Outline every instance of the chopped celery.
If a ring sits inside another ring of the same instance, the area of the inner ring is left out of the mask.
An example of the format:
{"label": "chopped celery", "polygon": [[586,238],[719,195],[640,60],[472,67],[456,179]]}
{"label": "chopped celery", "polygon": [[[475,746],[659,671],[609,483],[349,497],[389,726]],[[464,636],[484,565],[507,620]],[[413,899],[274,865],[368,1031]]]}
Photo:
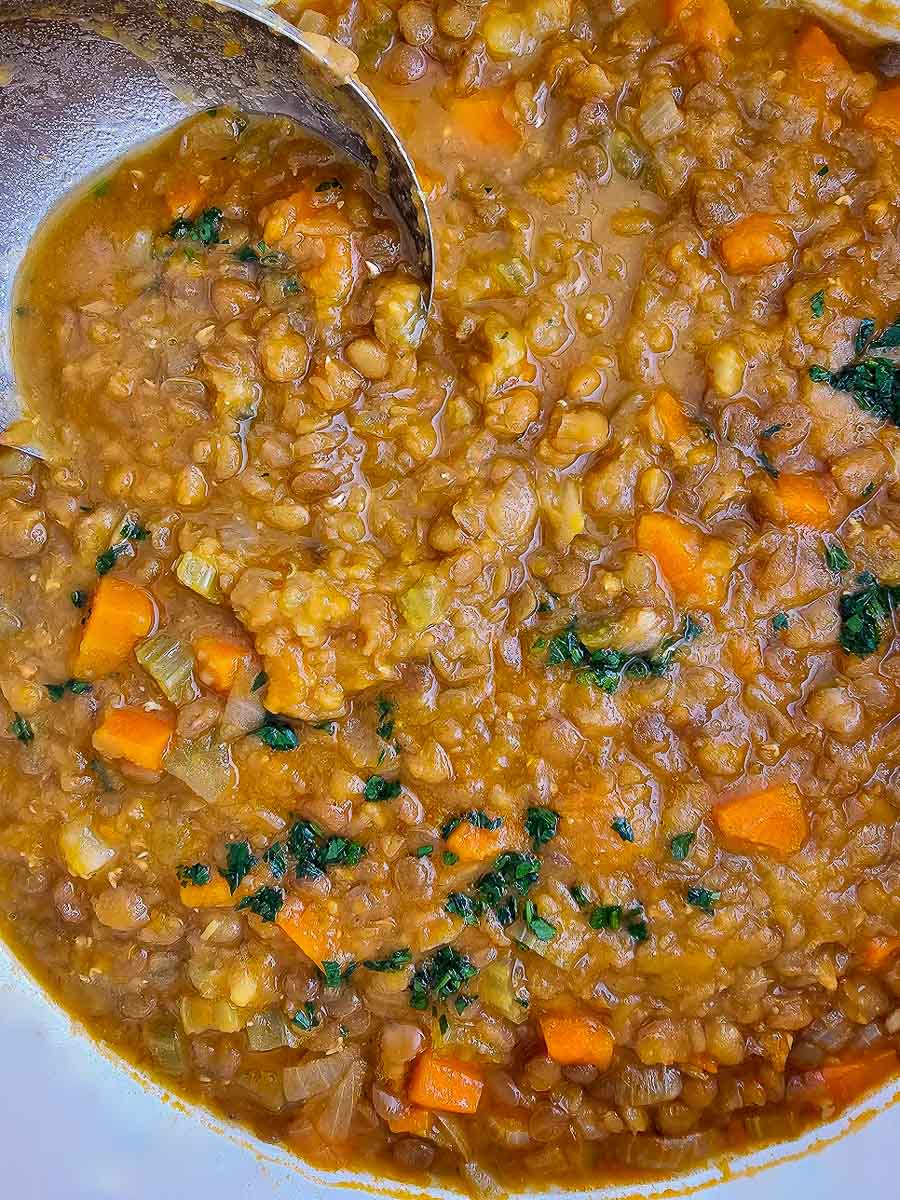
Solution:
{"label": "chopped celery", "polygon": [[142,642],[136,647],[135,654],[142,667],[150,674],[168,700],[180,707],[199,697],[199,690],[193,676],[194,660],[192,652],[179,640],[164,633],[159,633]]}
{"label": "chopped celery", "polygon": [[221,602],[221,595],[218,584],[218,571],[215,563],[191,552],[187,551],[180,556],[175,565],[175,573],[179,582],[207,600],[216,603]]}

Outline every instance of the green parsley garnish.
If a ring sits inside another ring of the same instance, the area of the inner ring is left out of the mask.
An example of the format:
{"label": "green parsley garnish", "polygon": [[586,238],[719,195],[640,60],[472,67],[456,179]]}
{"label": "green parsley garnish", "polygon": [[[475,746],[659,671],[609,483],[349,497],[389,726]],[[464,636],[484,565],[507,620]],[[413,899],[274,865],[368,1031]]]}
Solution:
{"label": "green parsley garnish", "polygon": [[700,909],[710,915],[714,915],[713,904],[721,898],[721,891],[712,890],[699,886],[691,886],[686,893],[686,899],[689,904]]}
{"label": "green parsley garnish", "polygon": [[838,574],[851,568],[851,561],[839,541],[833,539],[826,543],[824,557],[826,565],[831,572]]}
{"label": "green parsley garnish", "polygon": [[284,892],[279,888],[264,885],[255,892],[241,900],[237,906],[238,910],[247,909],[259,916],[265,923],[274,921],[284,902]]}
{"label": "green parsley garnish", "polygon": [[809,368],[809,377],[815,382],[826,383],[837,390],[849,393],[861,409],[900,426],[900,366],[893,359],[877,356],[862,357],[872,350],[900,347],[900,320],[896,320],[879,335],[875,336],[875,322],[869,317],[860,323],[855,340],[856,361],[833,372],[817,364]]}
{"label": "green parsley garnish", "polygon": [[218,208],[213,207],[206,209],[195,221],[184,217],[178,218],[168,230],[167,236],[177,241],[193,240],[207,246],[218,244],[223,216],[222,211]]}
{"label": "green parsley garnish", "polygon": [[452,834],[455,829],[465,821],[474,827],[489,830],[495,830],[501,827],[504,821],[501,817],[492,818],[480,809],[473,809],[458,814],[447,821],[441,829],[441,836],[445,840]]}
{"label": "green parsley garnish", "polygon": [[569,887],[569,891],[579,907],[584,907],[590,902],[589,895],[583,886],[579,884],[574,884]]}
{"label": "green parsley garnish", "polygon": [[334,721],[328,720],[324,720],[313,724],[312,729],[323,731],[332,736],[335,732],[338,724]]}
{"label": "green parsley garnish", "polygon": [[524,824],[526,832],[532,840],[533,847],[536,851],[548,843],[557,835],[560,818],[560,813],[547,807],[538,806],[528,808]]}
{"label": "green parsley garnish", "polygon": [[409,948],[402,948],[394,951],[386,958],[374,960],[363,960],[362,966],[370,971],[383,973],[399,971],[412,962],[412,956]]}
{"label": "green parsley garnish", "polygon": [[450,866],[456,865],[459,861],[459,856],[454,852],[448,850],[444,850],[442,857],[443,865]]}
{"label": "green parsley garnish", "polygon": [[257,862],[247,841],[226,843],[226,868],[219,873],[228,881],[231,893],[233,894],[243,879],[250,871]]}
{"label": "green parsley garnish", "polygon": [[577,681],[595,686],[607,693],[615,693],[624,677],[640,679],[665,674],[671,666],[674,655],[702,632],[702,625],[688,614],[684,621],[681,632],[662,641],[654,654],[631,654],[609,648],[590,649],[577,635],[574,622],[548,642],[545,663],[549,666],[567,663],[575,668]]}
{"label": "green parsley garnish", "polygon": [[616,817],[611,823],[611,827],[619,836],[623,841],[630,842],[634,842],[634,835],[632,827],[627,818],[623,817]]}
{"label": "green parsley garnish", "polygon": [[415,852],[415,856],[419,858],[427,857],[433,854],[434,846],[426,844],[418,847]]}
{"label": "green parsley garnish", "polygon": [[71,603],[77,608],[82,608],[86,605],[88,598],[88,592],[81,590],[76,590],[71,592],[70,597]]}
{"label": "green parsley garnish", "polygon": [[81,695],[86,694],[92,691],[92,685],[86,681],[73,678],[70,678],[62,684],[49,684],[45,685],[49,696],[53,702],[59,701],[67,691],[75,695]]}
{"label": "green parsley garnish", "polygon": [[376,734],[384,740],[388,740],[392,737],[394,729],[394,721],[392,715],[394,708],[394,703],[380,696],[376,702],[379,718],[379,722],[376,728]]}
{"label": "green parsley garnish", "polygon": [[760,451],[756,456],[756,460],[759,465],[771,478],[776,479],[780,476],[780,471],[773,464],[766,453]]}
{"label": "green parsley garnish", "polygon": [[760,439],[769,439],[786,427],[782,424],[774,424],[767,427],[761,431],[759,435]]}
{"label": "green parsley garnish", "polygon": [[264,724],[252,733],[273,751],[290,751],[296,749],[299,743],[297,734],[291,724],[282,718],[267,713]]}
{"label": "green parsley garnish", "polygon": [[784,613],[778,613],[773,617],[772,622],[773,629],[778,632],[781,632],[789,627],[789,617]]}
{"label": "green parsley garnish", "polygon": [[319,1021],[314,1004],[309,1000],[292,1016],[292,1022],[298,1026],[302,1031],[310,1031],[319,1024]]}
{"label": "green parsley garnish", "polygon": [[34,738],[33,728],[28,720],[17,713],[15,713],[12,721],[8,727],[8,731],[21,742],[24,744],[30,743]]}
{"label": "green parsley garnish", "polygon": [[525,900],[523,915],[527,928],[542,942],[550,942],[556,935],[557,927],[539,915],[535,903],[531,900]]}
{"label": "green parsley garnish", "polygon": [[196,863],[191,865],[184,865],[177,867],[176,872],[179,882],[185,886],[203,886],[211,880],[211,868],[205,863]]}
{"label": "green parsley garnish", "polygon": [[281,879],[285,874],[287,870],[287,852],[285,846],[280,842],[275,842],[267,849],[263,855],[263,860],[268,866],[271,872],[276,879]]}
{"label": "green parsley garnish", "polygon": [[369,777],[366,781],[363,794],[366,801],[379,802],[396,798],[402,790],[399,780],[390,781],[377,774]]}
{"label": "green parsley garnish", "polygon": [[461,917],[466,925],[473,925],[478,923],[484,906],[481,901],[459,892],[451,892],[445,904],[446,911],[454,915]]}
{"label": "green parsley garnish", "polygon": [[467,981],[476,975],[477,971],[469,959],[449,945],[445,945],[419,964],[412,976],[409,986],[411,1007],[421,1011],[426,1010],[431,1002],[449,1000],[459,993]]}
{"label": "green parsley garnish", "polygon": [[589,917],[589,924],[592,929],[599,930],[607,929],[614,932],[620,928],[622,915],[622,909],[620,905],[598,905],[592,911]]}
{"label": "green parsley garnish", "polygon": [[358,865],[365,853],[365,847],[352,839],[340,836],[326,836],[320,827],[313,822],[302,819],[295,822],[289,830],[287,838],[288,851],[296,862],[296,874],[298,878],[320,878],[330,867]]}
{"label": "green parsley garnish", "polygon": [[267,684],[268,680],[268,673],[262,669],[254,678],[251,685],[251,692],[256,692]]}
{"label": "green parsley garnish", "polygon": [[814,317],[819,320],[823,315],[825,307],[825,294],[824,290],[819,290],[810,297],[810,308]]}
{"label": "green parsley garnish", "polygon": [[674,836],[670,841],[670,850],[672,858],[676,861],[683,861],[687,858],[696,835],[694,832],[685,832]]}
{"label": "green parsley garnish", "polygon": [[863,585],[859,591],[842,594],[839,604],[841,623],[839,639],[842,647],[846,652],[861,657],[873,653],[879,648],[885,627],[891,618],[894,610],[900,603],[900,586],[881,585],[869,572],[857,576],[857,581]]}

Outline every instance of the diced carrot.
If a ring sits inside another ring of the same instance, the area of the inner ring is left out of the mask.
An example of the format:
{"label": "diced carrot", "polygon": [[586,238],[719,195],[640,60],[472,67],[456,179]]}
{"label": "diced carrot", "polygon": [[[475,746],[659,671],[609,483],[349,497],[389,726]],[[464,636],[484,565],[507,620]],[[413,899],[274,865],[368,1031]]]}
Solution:
{"label": "diced carrot", "polygon": [[136,765],[151,770],[160,770],[175,728],[175,719],[171,714],[137,708],[109,708],[93,735],[92,742],[95,749],[108,758],[124,758]]}
{"label": "diced carrot", "polygon": [[499,150],[513,151],[519,147],[522,139],[518,130],[510,123],[504,112],[504,105],[509,95],[508,89],[500,86],[482,91],[475,95],[451,100],[448,106],[448,112],[451,119],[450,133],[457,133],[466,141],[484,147],[492,147]]}
{"label": "diced carrot", "polygon": [[731,39],[740,35],[726,0],[667,0],[668,23],[677,27],[678,35],[691,46],[700,46],[720,52]]}
{"label": "diced carrot", "polygon": [[167,188],[165,196],[167,209],[172,218],[186,217],[191,218],[199,212],[205,200],[205,192],[196,179],[181,179],[174,182]]}
{"label": "diced carrot", "polygon": [[474,826],[465,819],[449,834],[446,840],[447,849],[455,854],[464,862],[476,862],[498,854],[503,847],[503,827],[494,830]]}
{"label": "diced carrot", "polygon": [[388,1119],[388,1125],[391,1131],[396,1134],[405,1133],[424,1138],[428,1136],[431,1126],[431,1114],[426,1108],[407,1106],[404,1111]]}
{"label": "diced carrot", "polygon": [[713,809],[713,818],[719,830],[725,837],[772,849],[784,854],[794,853],[803,845],[808,833],[808,825],[801,796],[793,784],[777,784],[758,792],[736,796],[718,803]]}
{"label": "diced carrot", "polygon": [[890,935],[876,935],[865,942],[860,957],[861,964],[867,971],[879,971],[888,965],[900,952],[900,936]]}
{"label": "diced carrot", "polygon": [[211,878],[208,883],[201,885],[186,884],[180,886],[180,900],[187,907],[195,908],[222,907],[231,906],[234,902],[229,884],[220,874]]}
{"label": "diced carrot", "polygon": [[638,549],[654,557],[677,599],[682,603],[713,608],[723,600],[729,573],[733,565],[733,554],[730,547],[719,539],[706,537],[699,529],[670,515],[655,512],[642,515],[638,521],[636,539]]}
{"label": "diced carrot", "polygon": [[782,472],[774,482],[775,490],[783,508],[785,517],[789,523],[803,525],[822,530],[830,528],[834,522],[835,518],[827,493],[820,477],[812,473],[787,474]]}
{"label": "diced carrot", "polygon": [[614,1039],[608,1028],[596,1017],[589,1013],[548,1013],[540,1017],[540,1025],[549,1057],[563,1065],[589,1064],[604,1070],[609,1066],[614,1048]]}
{"label": "diced carrot", "polygon": [[217,691],[225,693],[231,689],[241,665],[247,659],[249,652],[246,646],[228,638],[209,635],[204,635],[197,638],[194,645],[200,681]]}
{"label": "diced carrot", "polygon": [[900,139],[900,82],[879,92],[872,104],[863,116],[863,124],[872,131],[894,139]]}
{"label": "diced carrot", "polygon": [[849,73],[849,64],[836,45],[820,26],[810,23],[801,33],[794,46],[794,62],[802,79],[818,82],[828,82],[837,75]]}
{"label": "diced carrot", "polygon": [[653,401],[653,408],[663,430],[667,441],[671,444],[684,439],[689,436],[690,426],[680,402],[672,392],[662,387],[657,392]]}
{"label": "diced carrot", "polygon": [[720,242],[720,254],[728,270],[733,274],[754,273],[790,258],[795,246],[793,237],[777,219],[766,214],[751,214],[739,220],[731,226]]}
{"label": "diced carrot", "polygon": [[895,1072],[898,1063],[896,1051],[892,1049],[882,1049],[866,1055],[848,1057],[841,1061],[833,1063],[805,1072],[789,1081],[787,1093],[788,1100],[795,1104],[823,1104],[829,1102],[839,1107],[845,1107],[865,1092],[875,1087]]}
{"label": "diced carrot", "polygon": [[337,962],[343,966],[349,961],[349,955],[340,948],[340,929],[337,916],[329,909],[327,901],[316,904],[305,904],[296,897],[288,897],[276,918],[276,923],[283,933],[295,943],[303,953],[321,969],[326,961]]}
{"label": "diced carrot", "polygon": [[123,664],[139,641],[150,633],[156,621],[155,605],[147,592],[130,583],[105,576],[100,580],[94,595],[89,616],[83,630],[81,642],[73,666],[73,674],[78,678],[94,679],[114,671]]}
{"label": "diced carrot", "polygon": [[483,1074],[476,1065],[450,1057],[437,1056],[433,1051],[427,1051],[418,1057],[414,1065],[409,1083],[408,1096],[411,1103],[420,1107],[461,1114],[471,1114],[477,1110],[483,1089]]}

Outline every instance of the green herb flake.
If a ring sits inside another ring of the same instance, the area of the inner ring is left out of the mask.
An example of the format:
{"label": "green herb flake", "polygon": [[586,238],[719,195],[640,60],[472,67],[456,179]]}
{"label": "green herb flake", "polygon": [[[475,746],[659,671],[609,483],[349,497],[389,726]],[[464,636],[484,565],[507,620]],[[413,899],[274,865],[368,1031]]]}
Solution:
{"label": "green herb flake", "polygon": [[343,977],[340,963],[332,960],[327,960],[322,963],[322,968],[321,973],[323,977],[326,987],[336,989],[340,987]]}
{"label": "green herb flake", "polygon": [[888,586],[880,584],[871,574],[865,573],[857,577],[857,581],[863,585],[857,592],[842,594],[839,604],[841,623],[839,638],[842,648],[848,653],[863,658],[879,649],[885,627],[891,618],[894,610],[900,603],[900,586]]}
{"label": "green herb flake", "polygon": [[569,887],[569,891],[575,901],[579,907],[585,907],[590,901],[589,895],[583,886],[579,884],[574,884]]}
{"label": "green herb flake", "polygon": [[620,905],[598,905],[591,912],[589,918],[589,926],[595,930],[609,930],[615,932],[620,928],[622,916],[622,909]]}
{"label": "green herb flake", "polygon": [[556,837],[559,828],[560,814],[554,810],[541,806],[528,807],[524,824],[526,832],[532,841],[533,848],[537,851]]}
{"label": "green herb flake", "polygon": [[556,936],[557,930],[553,924],[538,914],[537,908],[533,901],[525,900],[523,915],[526,926],[536,938],[543,942],[549,942]]}
{"label": "green herb flake", "polygon": [[70,678],[62,684],[50,684],[46,685],[46,689],[52,701],[56,702],[60,700],[66,692],[75,695],[83,695],[92,692],[92,686],[89,682],[74,678]]}
{"label": "green herb flake", "polygon": [[8,732],[24,744],[32,742],[34,738],[33,728],[28,720],[16,712],[8,728]]}
{"label": "green herb flake", "polygon": [[876,329],[876,323],[871,317],[862,319],[855,335],[854,346],[856,356],[859,357],[865,352],[866,348]]}
{"label": "green herb flake", "polygon": [[212,207],[205,210],[194,221],[184,217],[178,218],[167,231],[167,237],[177,241],[196,241],[206,246],[211,246],[219,243],[223,213],[219,208]]}
{"label": "green herb flake", "polygon": [[825,307],[825,294],[824,290],[819,290],[811,296],[809,302],[812,313],[815,318],[819,319],[823,316]]}
{"label": "green herb flake", "polygon": [[438,1024],[440,1032],[443,1038],[446,1038],[449,1031],[450,1026],[448,1017],[443,1013],[439,1015]]}
{"label": "green herb flake", "polygon": [[251,685],[251,692],[256,692],[266,685],[268,681],[268,673],[262,669],[254,678]]}
{"label": "green herb flake", "polygon": [[376,703],[379,718],[379,722],[376,728],[376,732],[379,737],[387,741],[393,736],[394,728],[394,720],[392,715],[394,708],[394,703],[380,696]]}
{"label": "green herb flake", "polygon": [[418,858],[423,858],[432,855],[434,851],[434,846],[429,844],[418,846],[415,852],[415,856]]}
{"label": "green herb flake", "polygon": [[756,456],[756,460],[759,465],[771,478],[776,479],[780,476],[780,471],[773,464],[766,453],[761,451]]}
{"label": "green herb flake", "polygon": [[295,277],[290,277],[282,281],[282,293],[286,296],[299,294],[301,290],[300,282]]}
{"label": "green herb flake", "polygon": [[299,743],[297,734],[289,722],[272,714],[267,714],[264,724],[258,729],[254,731],[252,735],[258,738],[273,751],[291,751],[296,749]]}
{"label": "green herb flake", "polygon": [[682,861],[686,860],[688,856],[696,835],[694,832],[684,832],[674,836],[670,841],[670,849],[671,857],[676,861]]}
{"label": "green herb flake", "polygon": [[238,910],[246,909],[254,913],[266,922],[273,922],[284,903],[284,893],[282,889],[264,885],[255,892],[241,900],[237,906]]}
{"label": "green herb flake", "polygon": [[709,915],[714,915],[714,905],[721,897],[720,891],[707,889],[701,886],[692,886],[687,889],[685,896],[688,904],[698,908]]}
{"label": "green herb flake", "polygon": [[183,865],[176,868],[176,874],[180,884],[184,886],[203,886],[210,882],[211,876],[211,868],[205,863],[195,863],[191,865]]}
{"label": "green herb flake", "polygon": [[775,615],[772,620],[772,627],[777,632],[785,631],[789,626],[789,619],[788,615],[782,612]]}
{"label": "green herb flake", "polygon": [[363,793],[365,801],[380,802],[393,799],[400,795],[402,789],[399,780],[390,781],[377,774],[369,777],[366,781]]}
{"label": "green herb flake", "polygon": [[329,720],[325,720],[315,723],[312,727],[313,729],[323,731],[330,735],[334,735],[337,728],[337,723]]}
{"label": "green herb flake", "polygon": [[639,679],[660,676],[668,671],[677,652],[695,639],[702,631],[702,625],[688,613],[685,618],[680,632],[663,640],[652,654],[630,654],[610,648],[590,649],[578,636],[573,622],[548,642],[545,661],[548,667],[568,662],[575,670],[577,681],[597,687],[608,694],[616,692],[623,677]]}
{"label": "green herb flake", "polygon": [[477,970],[468,958],[448,945],[444,945],[419,964],[414,972],[409,985],[410,1005],[414,1010],[425,1011],[431,1003],[450,1000],[460,992],[467,982],[477,974]]}
{"label": "green herb flake", "polygon": [[292,1023],[303,1031],[307,1032],[318,1026],[319,1021],[314,1004],[309,1000],[292,1016]]}
{"label": "green herb flake", "polygon": [[342,182],[336,178],[322,180],[314,189],[316,193],[321,193],[343,188]]}
{"label": "green herb flake", "polygon": [[480,809],[472,809],[460,813],[449,819],[441,829],[441,836],[445,841],[464,821],[474,827],[492,831],[501,827],[504,820],[500,817],[493,818]]}
{"label": "green herb flake", "polygon": [[76,590],[71,592],[70,596],[70,600],[73,606],[80,609],[86,606],[88,599],[88,592],[81,590]]}
{"label": "green herb flake", "polygon": [[455,866],[459,861],[459,856],[454,852],[445,849],[442,856],[442,861],[445,866]]}
{"label": "green herb flake", "polygon": [[226,868],[220,872],[228,882],[232,895],[236,890],[243,879],[257,862],[247,841],[226,843]]}
{"label": "green herb flake", "polygon": [[386,958],[374,960],[363,960],[362,965],[365,969],[375,972],[384,973],[400,971],[412,962],[412,955],[409,947],[395,950]]}
{"label": "green herb flake", "polygon": [[851,561],[840,542],[832,538],[825,546],[824,559],[827,567],[832,573],[839,574],[851,568]]}
{"label": "green herb flake", "polygon": [[762,430],[759,435],[760,439],[768,439],[774,436],[786,427],[782,424],[774,424]]}
{"label": "green herb flake", "polygon": [[828,164],[824,164],[816,171],[816,175],[820,177],[824,177],[828,175],[829,171],[829,167]]}
{"label": "green herb flake", "polygon": [[287,857],[287,851],[285,845],[280,842],[275,842],[267,849],[263,855],[263,860],[269,868],[273,876],[277,879],[281,879],[285,875],[288,866]]}
{"label": "green herb flake", "polygon": [[459,892],[450,892],[445,905],[445,910],[454,915],[461,917],[466,925],[473,925],[477,924],[482,914],[484,906],[480,900]]}
{"label": "green herb flake", "polygon": [[616,817],[611,823],[611,827],[619,836],[624,842],[634,842],[634,833],[631,825],[627,818],[623,817]]}

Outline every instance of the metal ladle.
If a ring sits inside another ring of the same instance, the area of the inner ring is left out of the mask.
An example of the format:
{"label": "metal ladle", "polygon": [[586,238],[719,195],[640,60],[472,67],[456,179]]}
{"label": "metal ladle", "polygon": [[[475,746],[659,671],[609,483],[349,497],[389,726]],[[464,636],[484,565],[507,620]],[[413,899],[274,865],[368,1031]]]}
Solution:
{"label": "metal ladle", "polygon": [[[348,52],[326,39],[304,33],[251,0],[11,0],[0,0],[0,433],[28,411],[16,389],[10,351],[10,329],[13,282],[26,247],[42,219],[71,188],[106,165],[196,113],[221,105],[245,111],[287,115],[370,173],[372,190],[395,214],[420,271],[429,303],[433,284],[433,241],[426,203],[408,154],[371,94],[347,69]],[[16,442],[40,455],[40,447]]]}

